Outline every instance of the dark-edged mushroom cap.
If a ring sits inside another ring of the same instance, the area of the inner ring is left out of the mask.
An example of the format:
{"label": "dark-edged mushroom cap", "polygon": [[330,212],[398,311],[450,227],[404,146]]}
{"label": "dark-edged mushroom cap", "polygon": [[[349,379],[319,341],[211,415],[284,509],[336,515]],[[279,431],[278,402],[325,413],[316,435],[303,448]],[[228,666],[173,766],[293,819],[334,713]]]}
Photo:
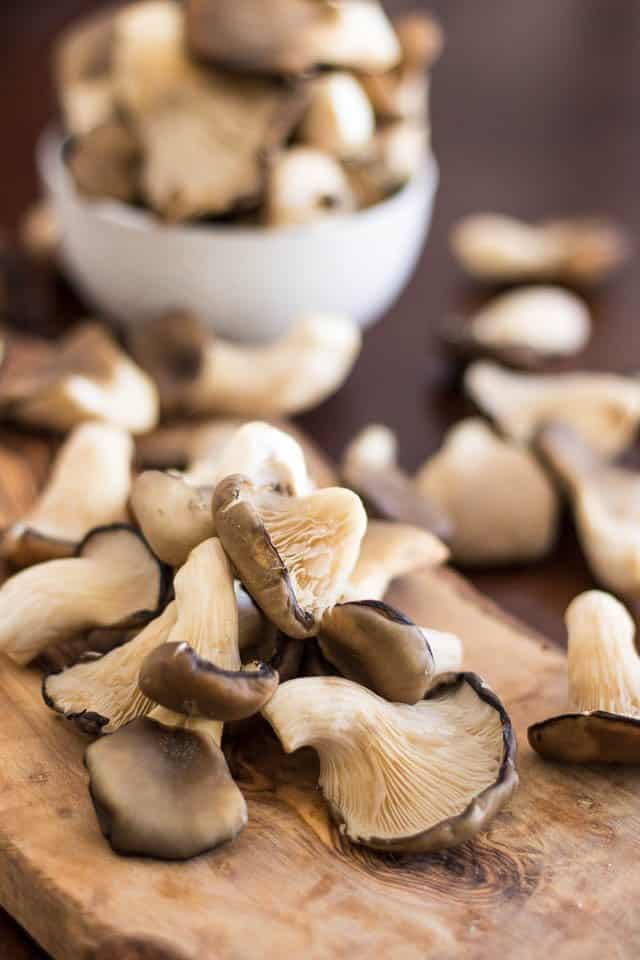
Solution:
{"label": "dark-edged mushroom cap", "polygon": [[136,854],[174,860],[188,859],[235,838],[247,823],[246,803],[230,774],[225,758],[217,743],[207,733],[206,723],[197,724],[193,730],[187,727],[171,727],[147,717],[135,720],[112,735],[98,740],[87,749],[84,759],[90,775],[90,792],[102,831],[115,851],[124,854]]}
{"label": "dark-edged mushroom cap", "polygon": [[574,355],[584,349],[591,335],[591,319],[586,303],[575,294],[560,287],[535,285],[503,293],[490,300],[470,318],[452,316],[442,324],[440,333],[445,342],[464,358],[489,358],[510,366],[535,369],[552,360]]}
{"label": "dark-edged mushroom cap", "polygon": [[422,699],[430,686],[435,666],[430,646],[419,627],[393,607],[378,601],[363,601],[336,605],[323,616],[318,633],[319,646],[325,658],[336,667],[341,675],[372,690],[388,701],[413,704]]}
{"label": "dark-edged mushroom cap", "polygon": [[47,485],[33,506],[7,531],[2,544],[2,553],[19,567],[51,559],[72,556],[81,540],[94,528],[124,520],[130,484],[133,444],[129,434],[117,427],[104,423],[86,423],[78,426],[62,446],[54,462]]}
{"label": "dark-edged mushroom cap", "polygon": [[568,634],[568,682],[569,708],[567,713],[529,726],[528,735],[532,748],[547,759],[573,763],[640,763],[640,661],[634,645],[635,625],[625,607],[611,595],[598,591],[591,591],[578,596],[568,608],[566,615]]}
{"label": "dark-edged mushroom cap", "polygon": [[268,618],[287,636],[300,639],[313,635],[319,618],[339,599],[355,566],[366,526],[366,515],[358,497],[350,491],[339,488],[324,489],[305,497],[289,497],[255,488],[246,477],[234,474],[218,484],[212,501],[216,531],[244,586]]}
{"label": "dark-edged mushroom cap", "polygon": [[7,580],[0,590],[0,648],[18,664],[25,665],[50,645],[96,627],[124,627],[141,626],[159,614],[166,604],[170,588],[170,572],[154,555],[139,531],[125,524],[116,524],[92,530],[79,545],[74,557],[45,562],[24,570]]}
{"label": "dark-edged mushroom cap", "polygon": [[452,524],[448,515],[426,495],[417,490],[409,475],[397,466],[397,444],[395,435],[389,428],[375,423],[365,428],[352,440],[344,454],[341,470],[345,483],[362,497],[369,513],[378,518],[423,527],[446,541],[452,534]]}
{"label": "dark-edged mushroom cap", "polygon": [[142,693],[150,699],[173,712],[225,722],[231,722],[245,719],[259,712],[276,690],[279,682],[277,671],[264,664],[238,671],[224,670],[197,654],[187,643],[166,643],[151,652],[145,659],[140,670],[139,685]]}
{"label": "dark-edged mushroom cap", "polygon": [[519,781],[515,765],[516,744],[510,721],[497,696],[474,674],[449,674],[416,705],[391,704],[360,685],[338,677],[301,678],[281,685],[263,711],[287,754],[305,746],[314,746],[320,761],[319,786],[342,833],[354,842],[382,850],[404,852],[430,852],[465,842],[486,828],[513,793]]}
{"label": "dark-edged mushroom cap", "polygon": [[616,593],[631,597],[636,596],[640,587],[640,474],[637,470],[613,464],[585,442],[580,435],[564,424],[555,422],[543,426],[536,439],[537,448],[569,496],[581,545],[596,580]]}

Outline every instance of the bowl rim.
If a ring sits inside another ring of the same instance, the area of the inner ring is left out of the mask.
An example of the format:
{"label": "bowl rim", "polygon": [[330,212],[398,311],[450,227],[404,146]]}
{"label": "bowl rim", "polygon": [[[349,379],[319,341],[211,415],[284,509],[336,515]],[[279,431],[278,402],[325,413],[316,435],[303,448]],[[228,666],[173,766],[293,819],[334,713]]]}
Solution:
{"label": "bowl rim", "polygon": [[422,193],[424,188],[434,194],[438,186],[439,172],[437,161],[431,149],[422,169],[390,197],[369,207],[349,213],[341,214],[310,224],[296,224],[277,227],[253,226],[207,223],[165,223],[144,210],[116,200],[93,200],[82,197],[76,189],[63,157],[66,140],[57,124],[52,123],[43,130],[38,139],[36,149],[36,163],[39,176],[47,191],[55,195],[61,190],[70,195],[75,203],[99,218],[121,228],[137,231],[155,231],[177,236],[202,237],[208,235],[242,238],[292,237],[312,231],[332,230],[336,225],[348,223],[366,224],[403,204],[409,195]]}

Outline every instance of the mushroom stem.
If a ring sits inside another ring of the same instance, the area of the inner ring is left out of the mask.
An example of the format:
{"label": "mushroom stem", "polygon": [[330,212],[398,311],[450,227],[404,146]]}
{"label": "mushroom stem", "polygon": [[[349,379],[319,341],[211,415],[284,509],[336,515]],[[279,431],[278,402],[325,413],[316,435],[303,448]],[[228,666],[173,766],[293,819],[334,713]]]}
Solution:
{"label": "mushroom stem", "polygon": [[627,716],[640,716],[640,661],[634,645],[635,624],[624,606],[611,595],[598,591],[591,591],[578,596],[569,607],[566,614],[568,633],[568,678],[570,707],[579,712],[602,710]]}
{"label": "mushroom stem", "polygon": [[424,627],[419,627],[430,648],[434,663],[433,677],[436,678],[443,674],[459,671],[462,667],[463,651],[463,645],[461,639],[456,635]]}

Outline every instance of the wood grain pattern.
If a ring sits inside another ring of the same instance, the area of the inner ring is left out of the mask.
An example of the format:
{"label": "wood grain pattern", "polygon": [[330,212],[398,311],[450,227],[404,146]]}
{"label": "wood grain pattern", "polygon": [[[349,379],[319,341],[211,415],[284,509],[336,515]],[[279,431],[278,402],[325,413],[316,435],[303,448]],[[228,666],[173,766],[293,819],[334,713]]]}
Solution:
{"label": "wood grain pattern", "polygon": [[3,662],[0,672],[0,696],[6,705],[0,737],[0,901],[57,960],[156,958],[164,960],[279,960],[283,957],[422,960],[426,956],[467,959],[492,956],[549,957],[566,960],[639,955],[640,939],[634,904],[640,885],[635,867],[640,851],[639,771],[571,770],[542,763],[526,745],[526,724],[559,709],[566,693],[563,656],[537,636],[508,619],[449,570],[418,574],[395,586],[391,599],[423,624],[459,632],[465,642],[465,665],[483,674],[504,698],[519,734],[522,785],[513,802],[479,841],[442,854],[423,856],[380,855],[346,843],[330,823],[316,784],[317,760],[307,749],[286,758],[263,726],[253,726],[231,750],[231,765],[249,802],[250,825],[235,844],[183,865],[115,857],[102,838],[88,796],[82,760],[84,740],[41,705],[38,674],[20,671]]}

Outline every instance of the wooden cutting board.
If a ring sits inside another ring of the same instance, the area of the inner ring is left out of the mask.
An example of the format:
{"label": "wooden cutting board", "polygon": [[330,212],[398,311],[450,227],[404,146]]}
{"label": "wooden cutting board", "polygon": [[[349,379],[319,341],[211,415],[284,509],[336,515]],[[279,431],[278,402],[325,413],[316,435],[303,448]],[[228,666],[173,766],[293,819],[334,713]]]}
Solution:
{"label": "wooden cutting board", "polygon": [[442,854],[404,857],[377,854],[345,843],[328,821],[316,784],[317,766],[311,750],[284,758],[274,742],[259,732],[236,750],[231,764],[250,805],[250,824],[235,844],[181,865],[121,858],[113,854],[101,835],[88,797],[82,738],[41,705],[39,676],[0,662],[0,901],[57,960],[295,960],[327,960],[529,958],[596,960],[640,957],[640,927],[635,910],[640,889],[640,773],[632,770],[580,770],[545,764],[528,749],[525,726],[562,707],[565,683],[563,656],[540,638],[504,616],[453,573],[432,570],[397,584],[390,599],[422,624],[457,632],[464,638],[467,667],[482,673],[502,696],[514,720],[520,743],[521,788],[510,806],[495,821],[490,832],[471,844]]}

